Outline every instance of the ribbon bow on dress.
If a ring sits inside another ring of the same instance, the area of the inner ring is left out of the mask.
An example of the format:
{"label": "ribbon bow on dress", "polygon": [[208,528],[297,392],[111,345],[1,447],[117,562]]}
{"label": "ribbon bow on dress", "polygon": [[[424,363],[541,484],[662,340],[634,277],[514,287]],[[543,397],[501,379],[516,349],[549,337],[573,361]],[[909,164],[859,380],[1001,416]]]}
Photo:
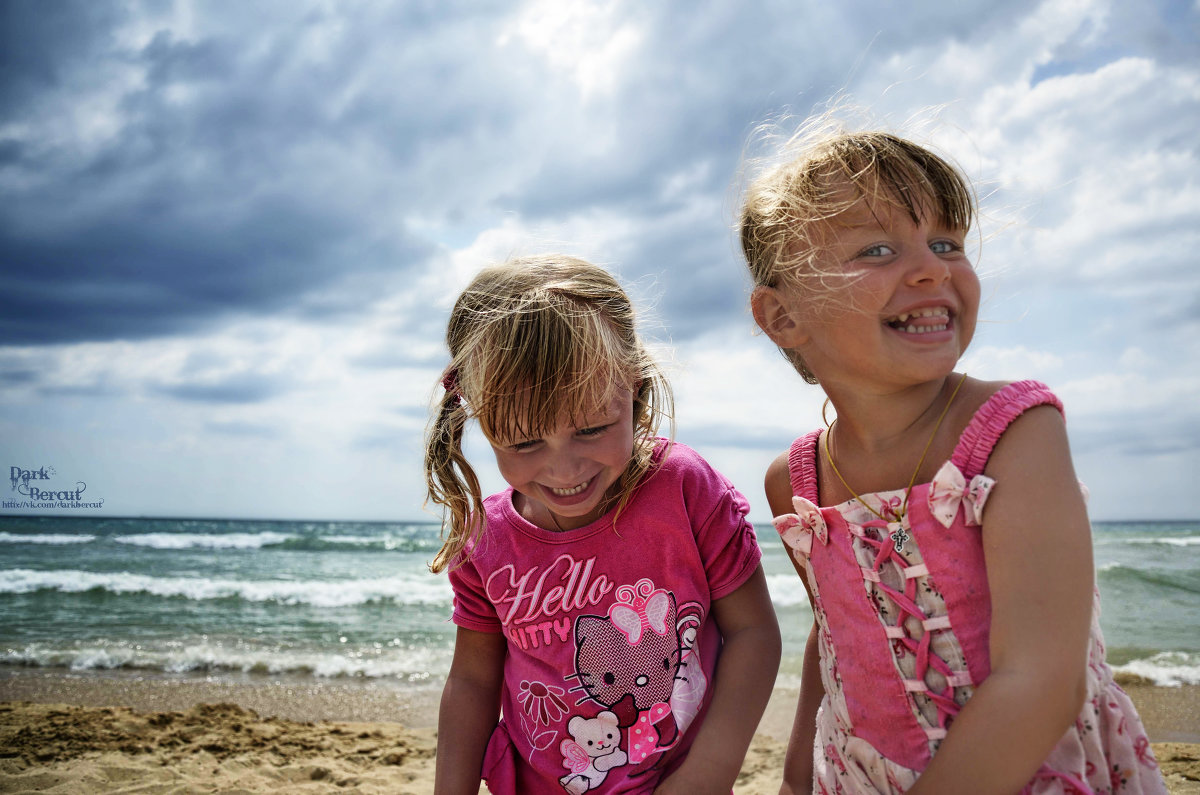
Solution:
{"label": "ribbon bow on dress", "polygon": [[984,506],[991,491],[995,484],[994,480],[981,474],[974,476],[968,484],[963,474],[951,461],[946,461],[933,479],[928,495],[928,502],[931,514],[945,527],[949,527],[953,522],[961,503],[964,511],[964,520],[966,525],[981,525]]}
{"label": "ribbon bow on dress", "polygon": [[774,518],[773,523],[786,545],[800,554],[807,556],[811,551],[814,533],[823,545],[828,543],[828,529],[818,507],[810,501],[802,497],[793,496],[792,501],[795,513],[781,515]]}

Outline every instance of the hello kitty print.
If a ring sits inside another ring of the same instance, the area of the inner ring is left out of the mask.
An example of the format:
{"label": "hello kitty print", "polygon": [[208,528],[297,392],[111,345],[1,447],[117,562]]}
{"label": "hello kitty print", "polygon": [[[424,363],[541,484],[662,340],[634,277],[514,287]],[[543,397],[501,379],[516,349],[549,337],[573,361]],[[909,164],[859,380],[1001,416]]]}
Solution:
{"label": "hello kitty print", "polygon": [[674,596],[645,577],[634,584],[619,586],[606,615],[583,615],[576,619],[574,633],[576,649],[573,693],[581,694],[576,706],[596,704],[615,717],[621,734],[619,745],[633,766],[674,747],[699,710],[707,684],[694,647],[701,617],[698,604],[689,603],[683,611],[678,610]]}
{"label": "hello kitty print", "polygon": [[694,737],[720,650],[720,633],[708,613],[712,602],[735,590],[753,573],[761,556],[743,497],[688,448],[676,443],[669,458],[626,508],[617,527],[602,524],[558,534],[532,526],[514,511],[509,494],[486,499],[487,533],[466,563],[449,572],[454,591],[454,623],[464,629],[501,634],[506,638],[505,685],[501,697],[501,716],[484,772],[492,792],[542,795],[555,792],[644,791],[675,767]]}

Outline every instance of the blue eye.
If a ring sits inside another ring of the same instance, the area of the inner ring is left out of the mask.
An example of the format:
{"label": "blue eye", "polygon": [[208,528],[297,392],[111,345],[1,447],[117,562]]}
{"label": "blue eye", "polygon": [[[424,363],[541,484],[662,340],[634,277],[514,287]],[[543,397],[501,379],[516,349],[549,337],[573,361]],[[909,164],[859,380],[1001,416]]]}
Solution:
{"label": "blue eye", "polygon": [[937,254],[950,254],[955,252],[961,250],[961,246],[953,241],[947,240],[939,240],[930,244],[930,250]]}
{"label": "blue eye", "polygon": [[882,257],[891,255],[895,253],[891,247],[885,244],[876,244],[865,249],[858,255],[861,257]]}

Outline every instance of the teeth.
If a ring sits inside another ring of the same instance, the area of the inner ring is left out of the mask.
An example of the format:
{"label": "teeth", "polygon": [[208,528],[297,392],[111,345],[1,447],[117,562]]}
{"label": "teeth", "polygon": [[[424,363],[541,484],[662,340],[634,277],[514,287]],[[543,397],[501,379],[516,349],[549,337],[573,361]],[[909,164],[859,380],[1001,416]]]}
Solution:
{"label": "teeth", "polygon": [[941,324],[934,326],[921,326],[909,325],[903,328],[905,332],[912,334],[919,334],[936,332],[945,330],[948,328],[948,324]]}
{"label": "teeth", "polygon": [[897,316],[894,322],[901,324],[905,323],[911,318],[933,317],[937,316],[948,317],[949,311],[945,308],[928,308],[909,313],[903,313]]}
{"label": "teeth", "polygon": [[572,496],[581,492],[589,485],[590,481],[589,480],[570,488],[561,489],[557,488],[552,488],[550,489],[555,495],[565,497]]}

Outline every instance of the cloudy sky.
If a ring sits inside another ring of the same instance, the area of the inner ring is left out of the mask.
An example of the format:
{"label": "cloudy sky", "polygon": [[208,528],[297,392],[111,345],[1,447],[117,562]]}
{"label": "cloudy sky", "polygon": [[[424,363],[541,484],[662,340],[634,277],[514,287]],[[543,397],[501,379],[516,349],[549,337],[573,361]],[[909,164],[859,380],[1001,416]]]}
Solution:
{"label": "cloudy sky", "polygon": [[[446,355],[441,339],[449,303],[479,266],[511,254],[563,250],[609,266],[631,290],[677,389],[677,438],[699,449],[751,497],[755,519],[767,516],[760,485],[767,461],[819,419],[820,391],[803,384],[753,326],[746,307],[748,286],[731,232],[740,164],[755,126],[782,113],[802,117],[841,94],[869,110],[877,122],[911,132],[953,156],[979,185],[986,211],[977,259],[985,294],[980,327],[963,367],[981,378],[1042,378],[1064,396],[1078,471],[1091,488],[1094,519],[1200,517],[1200,266],[1200,2],[1075,0],[939,3],[932,0],[621,2],[121,2],[3,0],[0,4],[0,467],[53,473],[41,487],[85,490],[102,508],[1,513],[347,519],[425,519],[420,453],[430,400]],[[477,436],[471,446],[489,489],[500,484]],[[21,499],[3,480],[0,497]]]}

